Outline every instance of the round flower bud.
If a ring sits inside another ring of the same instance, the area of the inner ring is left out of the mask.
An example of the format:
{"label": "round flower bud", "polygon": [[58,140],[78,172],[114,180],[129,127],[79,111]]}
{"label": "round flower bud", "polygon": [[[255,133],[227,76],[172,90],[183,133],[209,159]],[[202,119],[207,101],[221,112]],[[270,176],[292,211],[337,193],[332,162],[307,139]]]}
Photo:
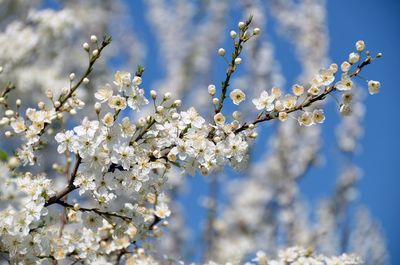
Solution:
{"label": "round flower bud", "polygon": [[253,132],[248,136],[252,139],[256,139],[258,135],[258,133],[257,132]]}
{"label": "round flower bud", "polygon": [[17,99],[16,102],[16,106],[19,107],[20,107],[22,103],[21,100],[22,99]]}
{"label": "round flower bud", "polygon": [[74,203],[73,208],[76,212],[77,211],[80,209],[80,204],[78,203]]}
{"label": "round flower bud", "polygon": [[3,68],[4,67],[0,66],[0,75],[3,71]]}
{"label": "round flower bud", "polygon": [[5,102],[5,98],[4,97],[0,97],[0,103],[4,103]]}
{"label": "round flower bud", "polygon": [[225,55],[225,49],[223,48],[219,48],[218,51],[218,55],[223,56]]}
{"label": "round flower bud", "polygon": [[255,35],[259,35],[260,33],[260,28],[254,28],[253,31],[254,36]]}
{"label": "round flower bud", "polygon": [[178,113],[174,112],[171,117],[172,117],[173,120],[177,120],[181,117],[180,116]]}
{"label": "round flower bud", "polygon": [[72,115],[76,115],[77,113],[76,109],[72,109],[68,112]]}
{"label": "round flower bud", "polygon": [[354,64],[358,62],[360,58],[360,55],[357,53],[353,53],[355,52],[349,54],[349,59],[348,61],[352,64]]}
{"label": "round flower bud", "polygon": [[214,105],[217,105],[219,103],[219,99],[217,98],[213,98],[212,101]]}
{"label": "round flower bud", "polygon": [[96,48],[95,50],[93,50],[92,54],[94,57],[98,56],[99,52]]}
{"label": "round flower bud", "polygon": [[364,50],[365,48],[365,44],[363,40],[360,40],[356,42],[355,46],[357,50],[358,51],[360,52]]}
{"label": "round flower bud", "polygon": [[238,25],[239,29],[243,29],[245,26],[246,25],[245,22],[241,21],[238,23]]}
{"label": "round flower bud", "polygon": [[75,73],[71,73],[69,76],[70,81],[73,81],[75,78]]}
{"label": "round flower bud", "polygon": [[182,101],[178,99],[174,101],[173,105],[176,107],[180,107],[182,103]]}
{"label": "round flower bud", "polygon": [[86,77],[85,77],[82,82],[82,83],[86,85],[87,84],[91,81]]}
{"label": "round flower bud", "polygon": [[157,96],[157,92],[154,90],[152,90],[151,89],[150,94],[153,100],[155,100]]}
{"label": "round flower bud", "polygon": [[0,121],[0,125],[2,126],[8,124],[10,120],[6,117],[3,117]]}
{"label": "round flower bud", "polygon": [[380,83],[379,81],[375,81],[372,80],[368,81],[368,88],[369,92],[371,95],[379,93],[380,89]]}
{"label": "round flower bud", "polygon": [[142,127],[146,124],[146,119],[142,117],[143,118],[139,118],[138,123],[139,126]]}
{"label": "round flower bud", "polygon": [[57,115],[57,119],[62,119],[63,117],[63,113],[58,113]]}
{"label": "round flower bud", "polygon": [[9,109],[5,111],[5,115],[8,117],[10,117],[14,115],[14,111],[10,109]]}
{"label": "round flower bud", "polygon": [[378,53],[376,56],[378,58],[380,58],[384,55],[382,53]]}
{"label": "round flower bud", "polygon": [[255,125],[253,124],[249,124],[248,127],[250,129],[254,129],[255,127]]}
{"label": "round flower bud", "polygon": [[237,34],[233,29],[231,32],[230,30],[230,36],[232,39],[236,38]]}
{"label": "round flower bud", "polygon": [[87,51],[89,51],[90,47],[89,44],[85,42],[83,45],[83,49]]}
{"label": "round flower bud", "polygon": [[61,106],[61,102],[59,101],[55,101],[54,103],[54,107],[57,108]]}
{"label": "round flower bud", "polygon": [[215,85],[211,84],[208,86],[208,93],[212,96],[214,96],[216,92],[216,88]]}
{"label": "round flower bud", "polygon": [[164,109],[164,107],[160,105],[156,107],[157,112],[162,112]]}
{"label": "round flower bud", "polygon": [[5,131],[5,136],[7,137],[11,137],[12,136],[12,132],[10,131]]}
{"label": "round flower bud", "polygon": [[236,58],[234,62],[236,64],[234,65],[239,65],[241,63],[242,59],[239,57],[237,58]]}
{"label": "round flower bud", "polygon": [[214,142],[217,143],[221,141],[221,138],[219,136],[215,136],[213,139]]}
{"label": "round flower bud", "polygon": [[97,41],[97,37],[95,35],[91,35],[90,39],[92,43],[96,43]]}
{"label": "round flower bud", "polygon": [[97,114],[100,113],[101,109],[101,103],[97,102],[94,104],[95,113],[96,111]]}
{"label": "round flower bud", "polygon": [[164,99],[167,100],[169,100],[171,97],[171,93],[170,92],[166,92],[164,95]]}
{"label": "round flower bud", "polygon": [[12,169],[17,168],[20,164],[20,160],[16,157],[14,156],[10,158],[8,162],[8,166]]}

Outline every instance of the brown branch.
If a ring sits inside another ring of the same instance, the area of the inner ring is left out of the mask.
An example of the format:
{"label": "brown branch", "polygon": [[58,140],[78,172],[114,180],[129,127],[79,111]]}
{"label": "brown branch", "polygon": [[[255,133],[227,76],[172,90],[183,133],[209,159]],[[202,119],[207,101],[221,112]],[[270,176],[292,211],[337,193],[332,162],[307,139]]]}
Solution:
{"label": "brown branch", "polygon": [[78,187],[73,184],[78,172],[78,169],[82,160],[82,159],[78,154],[76,160],[74,167],[74,168],[71,174],[68,185],[61,191],[55,195],[49,198],[47,202],[46,202],[44,206],[46,207],[58,202],[61,199],[68,194],[74,190],[78,188]]}
{"label": "brown branch", "polygon": [[[311,105],[315,102],[320,101],[325,99],[327,95],[336,90],[335,84],[331,86],[327,87],[324,92],[319,95],[315,96],[312,96],[307,99],[301,104],[290,109],[286,111],[283,111],[288,114],[297,111],[302,110],[307,107]],[[271,111],[262,116],[259,117],[252,122],[250,123],[245,123],[234,132],[238,133],[243,131],[249,128],[249,125],[251,124],[255,125],[262,122],[271,120],[275,119],[279,117],[279,113],[277,112]],[[372,57],[368,55],[366,59],[360,64],[357,67],[349,76],[351,78],[357,76],[366,65],[370,64],[373,58]]]}
{"label": "brown branch", "polygon": [[227,70],[225,79],[222,83],[222,90],[218,106],[215,110],[215,113],[218,113],[222,111],[224,101],[226,97],[227,90],[230,84],[230,80],[233,73],[235,72],[236,68],[235,60],[239,57],[243,48],[243,44],[250,39],[251,36],[246,38],[245,33],[249,27],[252,21],[252,16],[251,16],[246,20],[245,25],[241,30],[240,28],[239,36],[239,40],[235,45],[235,49],[233,53],[232,54],[232,58]]}

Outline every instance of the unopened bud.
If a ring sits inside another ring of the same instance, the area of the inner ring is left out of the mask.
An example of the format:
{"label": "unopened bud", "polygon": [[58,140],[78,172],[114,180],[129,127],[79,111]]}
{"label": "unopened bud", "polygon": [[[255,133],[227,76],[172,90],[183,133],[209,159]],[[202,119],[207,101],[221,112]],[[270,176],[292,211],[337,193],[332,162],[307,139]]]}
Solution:
{"label": "unopened bud", "polygon": [[91,35],[90,39],[92,43],[96,43],[97,41],[97,37],[95,35]]}
{"label": "unopened bud", "polygon": [[83,45],[83,49],[86,51],[89,51],[90,47],[88,43],[84,43]]}

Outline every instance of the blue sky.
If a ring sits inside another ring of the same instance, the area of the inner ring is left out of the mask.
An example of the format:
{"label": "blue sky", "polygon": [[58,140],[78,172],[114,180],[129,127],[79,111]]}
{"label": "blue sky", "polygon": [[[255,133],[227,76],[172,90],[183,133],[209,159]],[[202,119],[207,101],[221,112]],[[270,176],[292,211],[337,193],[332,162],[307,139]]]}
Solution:
{"label": "blue sky", "polygon": [[[329,54],[333,62],[341,63],[354,48],[354,43],[360,39],[365,40],[367,46],[373,53],[382,52],[384,57],[364,70],[362,74],[370,79],[380,80],[382,84],[381,93],[375,96],[368,96],[365,103],[367,108],[366,117],[364,122],[365,132],[361,143],[363,147],[355,159],[358,165],[363,171],[363,176],[359,185],[361,194],[358,202],[368,206],[374,216],[380,223],[384,229],[388,242],[391,259],[391,264],[400,264],[400,230],[397,226],[400,222],[400,209],[397,205],[400,200],[400,195],[398,191],[400,162],[399,156],[400,142],[398,138],[400,134],[400,110],[398,102],[400,98],[398,83],[399,46],[397,42],[400,41],[400,1],[392,0],[381,1],[365,0],[329,0],[327,4],[328,23],[330,39],[330,45]],[[338,172],[337,154],[333,151],[334,145],[330,140],[334,136],[333,129],[338,121],[331,106],[328,115],[328,120],[324,128],[324,154],[327,161],[335,161],[331,163],[327,163],[323,167],[312,171],[304,181],[301,186],[306,198],[313,202],[322,197],[328,196]],[[198,205],[198,201],[190,198],[205,194],[206,188],[203,181],[197,177],[191,181],[191,188],[185,204],[188,209],[187,215],[192,228],[199,229],[199,223],[204,213]],[[277,37],[271,36],[277,42],[276,53],[281,63],[288,84],[295,80],[299,71],[299,66],[292,62],[296,59],[291,52],[291,46]],[[149,45],[148,54],[157,55],[154,36],[149,32],[141,10],[142,4],[138,3],[132,10],[140,36]],[[158,67],[157,56],[151,56],[144,64],[146,68],[146,83],[159,78],[162,73]],[[230,21],[236,21],[240,19],[233,16]],[[233,25],[229,24],[226,28],[227,32]],[[222,78],[223,71],[219,74]]]}

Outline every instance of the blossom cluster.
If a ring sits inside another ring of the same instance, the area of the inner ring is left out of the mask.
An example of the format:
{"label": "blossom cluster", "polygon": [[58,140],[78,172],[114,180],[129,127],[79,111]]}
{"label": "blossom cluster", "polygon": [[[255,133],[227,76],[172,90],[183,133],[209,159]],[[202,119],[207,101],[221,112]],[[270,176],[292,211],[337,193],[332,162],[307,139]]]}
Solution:
{"label": "blossom cluster", "polygon": [[[143,68],[139,67],[134,75],[125,71],[117,71],[112,83],[100,87],[95,93],[94,118],[84,117],[79,124],[67,124],[67,115],[74,115],[87,104],[76,93],[78,88],[89,83],[89,75],[105,47],[110,44],[111,39],[106,37],[100,42],[94,34],[90,38],[90,43],[84,43],[83,48],[89,57],[88,68],[79,79],[74,73],[69,74],[70,86],[57,97],[49,90],[46,95],[50,103],[39,102],[37,108],[27,108],[24,112],[20,111],[21,100],[16,100],[14,110],[6,98],[14,87],[9,83],[0,96],[0,104],[6,108],[0,124],[6,127],[5,137],[18,136],[23,143],[16,151],[15,157],[9,159],[8,166],[16,177],[6,181],[5,198],[10,201],[0,213],[0,250],[7,254],[9,261],[18,264],[45,264],[52,261],[68,259],[87,264],[108,264],[112,261],[118,263],[122,257],[134,252],[132,263],[153,264],[151,257],[145,257],[142,250],[151,238],[163,236],[163,227],[168,226],[167,218],[172,214],[169,208],[169,198],[165,192],[168,187],[167,173],[175,166],[183,173],[193,175],[198,171],[203,175],[222,170],[227,165],[236,169],[243,169],[246,165],[249,147],[257,136],[256,124],[276,118],[284,121],[291,117],[291,112],[302,112],[296,119],[300,125],[308,126],[325,120],[323,109],[308,109],[314,102],[322,100],[333,91],[349,91],[353,84],[351,78],[356,77],[363,67],[379,56],[371,57],[368,52],[364,61],[357,65],[365,45],[361,42],[356,42],[357,53],[351,53],[348,61],[342,64],[342,79],[334,84],[338,67],[334,64],[322,70],[306,85],[293,85],[291,94],[283,95],[281,89],[275,87],[251,101],[260,112],[254,121],[245,122],[236,110],[230,116],[222,114],[231,76],[240,65],[242,60],[239,56],[245,43],[260,33],[260,28],[251,28],[252,17],[238,24],[238,33],[233,31],[229,34],[235,42],[235,48],[218,98],[215,85],[208,86],[215,114],[212,120],[205,118],[193,106],[183,110],[181,100],[172,98],[171,93],[167,92],[160,95],[154,90],[149,91],[150,101],[146,96],[142,83]],[[66,176],[67,184],[63,189],[58,189],[47,175],[33,170],[24,172],[25,166],[37,167],[39,153],[49,143],[42,140],[45,132],[55,136],[50,143],[57,144],[57,152],[66,157],[66,166],[57,172]],[[260,264],[333,264],[337,263],[360,264],[359,260],[351,255],[331,258],[315,256],[305,250],[294,248],[281,253],[279,261],[268,261],[261,251],[255,260]],[[126,114],[128,109],[132,112],[138,112],[151,101],[154,107],[153,113],[134,122]],[[234,105],[240,105],[246,98],[245,93],[239,89],[234,89],[228,94]],[[370,94],[378,93],[380,84],[376,81],[368,81]],[[347,107],[351,100],[346,96],[340,110]],[[226,52],[222,47],[218,52],[220,56],[225,56]],[[17,190],[18,194],[12,197],[9,190]],[[5,170],[3,178],[12,173]]]}

